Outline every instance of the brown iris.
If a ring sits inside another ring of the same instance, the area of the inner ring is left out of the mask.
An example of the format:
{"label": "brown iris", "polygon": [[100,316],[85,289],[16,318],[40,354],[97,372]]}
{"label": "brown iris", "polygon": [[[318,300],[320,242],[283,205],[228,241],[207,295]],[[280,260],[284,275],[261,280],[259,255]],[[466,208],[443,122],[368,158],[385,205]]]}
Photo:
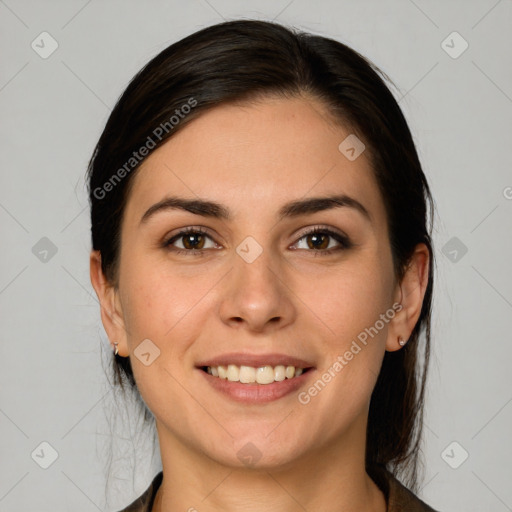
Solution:
{"label": "brown iris", "polygon": [[204,235],[197,233],[191,233],[183,236],[183,246],[187,249],[202,249],[204,245],[205,239]]}
{"label": "brown iris", "polygon": [[[312,249],[320,249],[322,250],[327,248],[329,244],[329,235],[323,234],[314,233],[307,236],[308,246]],[[312,240],[312,243],[309,241]]]}

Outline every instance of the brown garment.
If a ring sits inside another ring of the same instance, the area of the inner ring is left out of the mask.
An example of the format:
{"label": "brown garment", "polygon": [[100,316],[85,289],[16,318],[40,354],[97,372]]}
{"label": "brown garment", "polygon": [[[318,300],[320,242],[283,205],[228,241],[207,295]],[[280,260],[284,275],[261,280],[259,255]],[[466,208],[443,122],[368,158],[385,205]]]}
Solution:
{"label": "brown garment", "polygon": [[[372,474],[372,478],[384,494],[387,504],[387,512],[437,512],[426,504],[408,489],[404,486],[389,472],[385,470],[380,470]],[[163,473],[161,470],[154,478],[148,489],[137,499],[131,504],[120,512],[151,512],[156,493],[162,481]]]}

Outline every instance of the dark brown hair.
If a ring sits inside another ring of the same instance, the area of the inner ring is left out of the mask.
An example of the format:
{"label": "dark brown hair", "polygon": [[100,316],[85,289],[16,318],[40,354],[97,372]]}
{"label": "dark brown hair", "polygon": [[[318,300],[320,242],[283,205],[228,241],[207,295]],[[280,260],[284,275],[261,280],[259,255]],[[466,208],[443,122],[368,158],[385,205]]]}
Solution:
{"label": "dark brown hair", "polygon": [[[378,379],[371,398],[367,432],[366,466],[370,473],[377,467],[386,468],[401,478],[412,491],[417,490],[417,475],[423,419],[424,394],[430,349],[430,332],[434,258],[431,240],[434,204],[425,175],[422,170],[411,134],[397,102],[383,80],[384,74],[364,57],[340,42],[290,29],[276,23],[250,20],[235,20],[207,27],[169,46],[155,57],[133,78],[113,109],[89,163],[88,173],[91,214],[92,248],[101,252],[103,273],[113,285],[117,286],[121,220],[135,172],[143,159],[189,122],[209,109],[223,103],[252,101],[272,94],[290,98],[303,93],[325,106],[333,121],[350,128],[365,144],[372,163],[373,171],[386,207],[395,275],[400,282],[417,243],[425,243],[430,252],[428,283],[419,319],[405,347],[395,352],[386,352]],[[113,363],[115,382],[123,388],[123,381],[136,391],[136,386],[129,358],[114,356]],[[139,156],[141,147],[151,148],[144,157]],[[430,209],[430,226],[427,227],[427,202]],[[145,408],[145,420],[151,416]]]}

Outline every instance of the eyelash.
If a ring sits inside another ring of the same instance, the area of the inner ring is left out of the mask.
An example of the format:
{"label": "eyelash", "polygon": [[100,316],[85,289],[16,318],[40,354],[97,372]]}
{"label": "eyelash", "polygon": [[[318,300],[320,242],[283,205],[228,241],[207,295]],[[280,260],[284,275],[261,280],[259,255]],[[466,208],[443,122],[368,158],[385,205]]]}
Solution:
{"label": "eyelash", "polygon": [[[315,257],[317,256],[328,255],[334,252],[350,249],[354,245],[347,236],[343,235],[328,228],[320,227],[318,226],[301,234],[296,243],[309,235],[320,234],[324,234],[329,236],[338,242],[340,246],[334,248],[317,250],[313,249],[308,250],[308,252],[313,252]],[[206,250],[202,249],[180,249],[176,248],[170,249],[172,243],[188,234],[199,234],[205,236],[213,240],[207,231],[199,227],[188,227],[164,242],[163,247],[167,248],[177,254],[182,254],[198,256],[204,256]]]}

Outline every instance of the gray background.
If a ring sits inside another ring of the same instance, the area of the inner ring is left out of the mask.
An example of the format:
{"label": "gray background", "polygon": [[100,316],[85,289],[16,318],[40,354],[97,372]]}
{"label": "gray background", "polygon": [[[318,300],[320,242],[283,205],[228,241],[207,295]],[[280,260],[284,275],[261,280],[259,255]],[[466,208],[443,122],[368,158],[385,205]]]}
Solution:
{"label": "gray background", "polygon": [[[143,492],[160,466],[158,447],[152,455],[146,432],[135,456],[130,435],[142,429],[129,419],[124,403],[118,411],[102,366],[108,364],[109,344],[100,322],[99,309],[88,275],[89,221],[84,176],[87,161],[115,101],[136,71],[161,49],[200,28],[227,19],[239,17],[271,19],[345,42],[377,63],[399,87],[395,92],[410,124],[437,204],[435,243],[437,266],[432,352],[424,444],[425,472],[420,496],[439,511],[512,511],[511,379],[512,257],[512,115],[512,1],[506,0],[440,1],[413,0],[379,1],[291,0],[267,1],[204,0],[180,1],[48,1],[0,0],[1,67],[0,71],[1,151],[0,221],[2,229],[0,289],[1,328],[0,415],[0,512],[72,510],[76,511],[117,510]],[[111,481],[106,485],[106,467],[111,433],[117,437]],[[57,41],[58,49],[44,60],[40,55],[53,44],[44,31]],[[52,449],[58,458],[45,470],[41,466],[52,462]],[[120,414],[114,427],[106,419]]]}

